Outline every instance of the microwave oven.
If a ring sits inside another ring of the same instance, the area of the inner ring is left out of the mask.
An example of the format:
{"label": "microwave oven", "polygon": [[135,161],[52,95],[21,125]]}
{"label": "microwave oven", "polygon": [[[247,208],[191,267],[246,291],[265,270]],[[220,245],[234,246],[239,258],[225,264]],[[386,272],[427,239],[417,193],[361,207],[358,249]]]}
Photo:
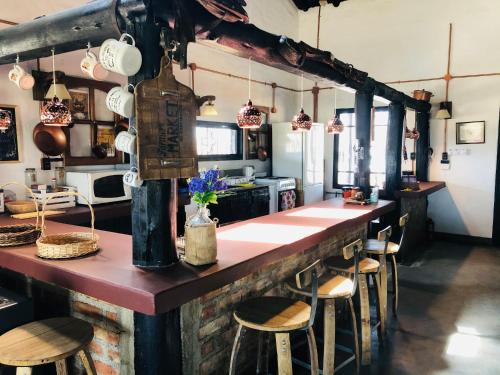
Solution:
{"label": "microwave oven", "polygon": [[[95,171],[72,171],[66,173],[66,185],[75,187],[77,191],[87,198],[90,204],[101,204],[122,201],[131,199],[131,188],[123,183],[123,175],[128,171],[124,170],[99,170]],[[78,197],[78,204],[86,204],[81,197]]]}

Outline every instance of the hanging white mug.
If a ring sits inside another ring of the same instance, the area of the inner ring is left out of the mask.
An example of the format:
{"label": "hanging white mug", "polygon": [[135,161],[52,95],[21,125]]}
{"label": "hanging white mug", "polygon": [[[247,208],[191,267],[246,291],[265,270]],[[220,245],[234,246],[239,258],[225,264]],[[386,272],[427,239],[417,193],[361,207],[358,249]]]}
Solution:
{"label": "hanging white mug", "polygon": [[102,65],[98,60],[96,55],[92,51],[87,51],[85,57],[81,60],[80,67],[83,72],[90,77],[94,79],[99,81],[103,80],[107,77],[109,73]]}
{"label": "hanging white mug", "polygon": [[[122,75],[129,76],[135,75],[140,69],[142,62],[142,56],[139,50],[135,45],[135,40],[131,35],[124,33],[119,40],[113,39],[107,39],[101,46],[99,54],[99,59],[103,67],[106,69]],[[126,38],[130,39],[132,44],[127,43]]]}
{"label": "hanging white mug", "polygon": [[115,148],[121,151],[132,155],[136,153],[136,136],[126,131],[122,131],[116,136],[115,143]]}
{"label": "hanging white mug", "polygon": [[27,73],[19,64],[15,64],[13,68],[8,73],[9,80],[15,84],[20,88],[24,90],[29,90],[35,85],[35,81],[32,75]]}
{"label": "hanging white mug", "polygon": [[133,167],[123,175],[123,183],[129,186],[137,188],[141,186],[142,186],[143,182],[139,177],[138,170],[134,167]]}
{"label": "hanging white mug", "polygon": [[107,93],[105,104],[109,110],[122,116],[126,118],[132,118],[134,111],[134,94],[130,93],[127,86],[134,86],[130,85],[122,87],[118,86],[113,88]]}

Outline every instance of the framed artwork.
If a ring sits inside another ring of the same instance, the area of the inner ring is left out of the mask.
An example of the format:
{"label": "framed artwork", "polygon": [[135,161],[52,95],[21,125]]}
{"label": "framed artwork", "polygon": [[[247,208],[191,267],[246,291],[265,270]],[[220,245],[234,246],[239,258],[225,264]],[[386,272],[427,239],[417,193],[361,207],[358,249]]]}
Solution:
{"label": "framed artwork", "polygon": [[73,119],[77,121],[86,120],[90,120],[90,107],[89,103],[90,101],[89,92],[88,88],[86,89],[72,89],[68,90],[70,94],[71,98],[69,101],[69,108],[72,115]]}
{"label": "framed artwork", "polygon": [[115,132],[114,125],[101,125],[97,124],[95,129],[96,135],[96,145],[100,145],[105,147],[107,153],[107,157],[115,157],[116,152],[114,143],[115,141]]}
{"label": "framed artwork", "polygon": [[4,132],[0,132],[0,163],[14,163],[21,162],[22,149],[21,145],[22,133],[22,129],[17,106],[0,104],[0,109],[8,111],[11,117],[11,126]]}
{"label": "framed artwork", "polygon": [[471,122],[456,122],[456,144],[480,144],[485,143],[485,121],[475,121]]}

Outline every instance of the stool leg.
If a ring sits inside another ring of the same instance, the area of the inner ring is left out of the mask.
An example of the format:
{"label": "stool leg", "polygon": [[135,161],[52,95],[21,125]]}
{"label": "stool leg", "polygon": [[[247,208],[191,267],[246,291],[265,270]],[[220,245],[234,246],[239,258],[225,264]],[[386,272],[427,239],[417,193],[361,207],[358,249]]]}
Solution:
{"label": "stool leg", "polygon": [[30,367],[17,367],[16,370],[16,375],[31,375],[32,373],[32,368]]}
{"label": "stool leg", "polygon": [[384,255],[380,255],[379,258],[380,267],[379,271],[380,285],[380,290],[381,306],[383,311],[384,329],[384,336],[385,334],[385,329],[387,325],[387,268],[387,260]]}
{"label": "stool leg", "polygon": [[356,372],[359,373],[360,369],[360,361],[359,344],[358,333],[356,317],[354,306],[352,299],[353,298],[348,298],[349,310],[350,308],[351,316],[352,328],[354,344],[355,357],[356,361]]}
{"label": "stool leg", "polygon": [[360,309],[361,331],[362,360],[362,365],[369,365],[371,362],[371,337],[370,314],[370,310],[368,289],[367,280],[368,277],[367,274],[361,273],[358,274],[359,292]]}
{"label": "stool leg", "polygon": [[87,375],[97,375],[97,372],[93,361],[89,351],[87,350],[89,349],[85,349],[78,352],[78,355],[80,358],[86,371]]}
{"label": "stool leg", "polygon": [[244,334],[245,328],[241,325],[239,325],[237,331],[234,342],[231,355],[230,366],[229,375],[235,375],[236,371],[237,359],[237,355],[240,347],[242,335]]}
{"label": "stool leg", "polygon": [[399,289],[398,286],[398,273],[396,259],[395,254],[391,255],[392,272],[393,294],[394,292],[393,299],[393,315],[397,318],[398,300]]}
{"label": "stool leg", "polygon": [[292,360],[290,344],[290,337],[288,333],[276,333],[275,335],[277,355],[278,365],[278,375],[293,375],[292,364]]}
{"label": "stool leg", "polygon": [[66,361],[67,360],[63,359],[55,362],[56,370],[57,375],[67,375],[68,373]]}
{"label": "stool leg", "polygon": [[323,365],[323,375],[333,375],[334,371],[335,349],[335,331],[336,327],[335,316],[335,303],[333,299],[325,300],[324,307],[324,342]]}
{"label": "stool leg", "polygon": [[312,327],[309,327],[307,331],[307,337],[310,356],[311,371],[311,375],[318,375],[319,373],[318,355],[317,350],[316,341],[313,329]]}
{"label": "stool leg", "polygon": [[378,332],[379,338],[379,342],[383,345],[385,338],[385,311],[383,307],[383,301],[381,287],[380,273],[374,274],[375,280],[374,284],[376,289],[377,303],[377,308],[379,323]]}
{"label": "stool leg", "polygon": [[269,349],[269,334],[263,331],[259,331],[258,338],[258,348],[257,369],[256,374],[263,374],[268,375],[268,367],[269,357],[268,353]]}

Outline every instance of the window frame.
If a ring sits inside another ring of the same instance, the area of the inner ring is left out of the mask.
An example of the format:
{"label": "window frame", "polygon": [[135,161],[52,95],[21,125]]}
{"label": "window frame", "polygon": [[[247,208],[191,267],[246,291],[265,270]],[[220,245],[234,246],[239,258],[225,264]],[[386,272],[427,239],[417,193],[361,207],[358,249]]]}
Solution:
{"label": "window frame", "polygon": [[236,130],[236,154],[227,154],[205,155],[198,155],[199,161],[207,161],[230,160],[243,160],[243,132],[241,128],[235,123],[197,120],[196,128],[200,127],[205,128],[219,128],[224,127],[232,130]]}
{"label": "window frame", "polygon": [[[341,186],[338,182],[338,171],[339,149],[339,134],[335,134],[333,141],[333,164],[332,187],[334,189],[341,189],[344,187],[351,187],[355,185],[348,185],[342,184]],[[336,110],[339,116],[343,113],[355,114],[355,108],[341,108]],[[375,107],[375,111],[388,111],[389,107],[387,106],[383,106],[379,107]],[[381,188],[380,193],[382,194],[386,191]],[[381,172],[369,172],[376,174],[381,174]],[[387,127],[390,125],[388,123]],[[384,173],[387,175],[387,172]],[[353,126],[354,128],[357,126]],[[372,125],[375,126],[375,124]]]}

